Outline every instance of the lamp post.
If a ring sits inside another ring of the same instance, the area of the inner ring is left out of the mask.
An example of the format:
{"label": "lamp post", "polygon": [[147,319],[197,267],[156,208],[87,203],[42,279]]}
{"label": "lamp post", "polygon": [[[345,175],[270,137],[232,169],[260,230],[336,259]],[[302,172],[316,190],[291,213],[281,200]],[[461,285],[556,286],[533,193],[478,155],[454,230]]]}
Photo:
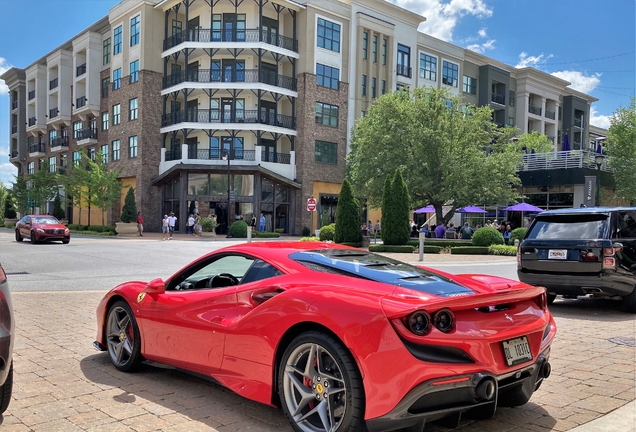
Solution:
{"label": "lamp post", "polygon": [[231,221],[230,217],[231,199],[230,192],[231,194],[231,183],[230,160],[230,152],[228,149],[224,149],[222,159],[227,161],[227,173],[228,195],[227,218],[227,234],[226,238],[232,238],[230,231]]}
{"label": "lamp post", "polygon": [[597,167],[597,183],[596,188],[597,186],[596,195],[596,206],[599,207],[600,205],[600,191],[601,187],[600,178],[600,172],[602,164],[604,160],[604,156],[598,153],[595,157],[595,163]]}

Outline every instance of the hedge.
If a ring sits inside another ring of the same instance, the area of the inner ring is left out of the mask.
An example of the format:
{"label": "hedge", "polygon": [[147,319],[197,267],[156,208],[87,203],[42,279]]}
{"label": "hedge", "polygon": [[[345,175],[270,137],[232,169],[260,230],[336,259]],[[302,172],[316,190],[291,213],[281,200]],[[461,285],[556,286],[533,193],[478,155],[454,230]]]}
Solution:
{"label": "hedge", "polygon": [[339,243],[339,244],[352,247],[360,248],[362,245],[362,243],[360,242],[341,242],[343,243]]}
{"label": "hedge", "polygon": [[493,245],[489,247],[489,254],[494,255],[516,256],[517,252],[517,248],[516,246],[506,245]]}
{"label": "hedge", "polygon": [[425,245],[424,248],[423,252],[425,253],[438,254],[444,249],[443,247],[434,245]]}
{"label": "hedge", "polygon": [[265,232],[253,231],[252,233],[252,237],[255,238],[279,238],[280,234],[277,232]]}
{"label": "hedge", "polygon": [[[69,224],[68,227],[71,232],[83,232],[87,231],[94,232],[102,232],[102,225],[89,225]],[[114,234],[116,233],[116,227],[107,225],[103,226],[103,232],[108,232]]]}
{"label": "hedge", "polygon": [[336,223],[321,227],[320,232],[320,240],[323,241],[332,241],[334,240]]}
{"label": "hedge", "polygon": [[415,247],[408,245],[387,245],[381,244],[383,245],[369,245],[369,252],[384,252],[405,253],[413,253]]}
{"label": "hedge", "polygon": [[490,227],[482,227],[475,231],[472,241],[473,245],[486,247],[497,244],[501,245],[505,244],[503,236],[497,229]]}
{"label": "hedge", "polygon": [[489,247],[477,246],[461,246],[455,247],[450,248],[451,254],[457,254],[478,255],[487,255],[489,252]]}
{"label": "hedge", "polygon": [[522,227],[512,230],[509,242],[510,245],[514,245],[515,238],[516,239],[518,239],[520,243],[521,242],[525,236],[526,232],[527,232],[527,228]]}
{"label": "hedge", "polygon": [[[461,246],[471,246],[472,244],[471,240],[460,240],[428,239],[428,238],[424,240],[424,246],[437,246],[441,248]],[[414,248],[419,248],[419,240],[410,240],[407,244],[416,247]]]}
{"label": "hedge", "polygon": [[307,237],[303,237],[298,241],[303,242],[318,242],[321,240],[317,237],[309,237],[305,236]]}

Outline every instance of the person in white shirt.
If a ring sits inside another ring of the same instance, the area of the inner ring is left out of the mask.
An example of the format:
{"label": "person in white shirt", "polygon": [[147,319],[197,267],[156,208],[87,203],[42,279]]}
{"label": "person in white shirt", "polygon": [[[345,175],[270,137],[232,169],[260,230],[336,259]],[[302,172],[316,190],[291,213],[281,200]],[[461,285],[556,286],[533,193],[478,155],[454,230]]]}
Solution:
{"label": "person in white shirt", "polygon": [[193,235],[194,235],[194,228],[195,220],[193,214],[190,214],[188,219],[187,222],[187,228],[188,226],[187,233]]}
{"label": "person in white shirt", "polygon": [[164,240],[164,241],[168,238],[169,232],[169,228],[170,224],[169,223],[169,219],[168,215],[164,215],[164,217],[162,220],[162,240]]}
{"label": "person in white shirt", "polygon": [[177,218],[172,211],[168,219],[169,221],[169,235],[170,233],[169,240],[171,240],[172,239],[177,219]]}

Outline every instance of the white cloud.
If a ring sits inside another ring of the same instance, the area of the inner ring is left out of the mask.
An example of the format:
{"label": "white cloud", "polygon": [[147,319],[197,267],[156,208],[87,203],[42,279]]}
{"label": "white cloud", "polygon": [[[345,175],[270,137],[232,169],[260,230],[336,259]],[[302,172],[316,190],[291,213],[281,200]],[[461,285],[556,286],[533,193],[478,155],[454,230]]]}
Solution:
{"label": "white cloud", "polygon": [[607,129],[611,126],[610,121],[611,115],[600,115],[592,105],[590,113],[590,123],[595,126]]}
{"label": "white cloud", "polygon": [[552,53],[546,56],[543,53],[537,56],[529,56],[526,52],[522,52],[519,56],[519,63],[515,66],[516,68],[535,67],[546,62],[549,59],[553,57]]}
{"label": "white cloud", "polygon": [[[7,70],[11,68],[11,65],[7,62],[5,58],[1,57],[0,58],[0,75],[4,74]],[[0,94],[7,94],[9,89],[7,85],[5,84],[4,80],[0,80]]]}
{"label": "white cloud", "polygon": [[411,11],[422,15],[426,18],[426,22],[419,26],[419,30],[434,37],[447,41],[453,41],[453,31],[461,18],[467,15],[471,15],[480,18],[486,18],[492,16],[492,8],[488,7],[484,0],[388,0],[395,4]]}
{"label": "white cloud", "polygon": [[17,168],[9,162],[0,163],[0,182],[4,183],[6,187],[11,184],[14,180],[14,176],[17,175]]}
{"label": "white cloud", "polygon": [[483,54],[485,51],[494,49],[495,48],[494,44],[496,41],[495,39],[491,39],[484,43],[480,44],[473,44],[466,47],[469,50],[479,53]]}
{"label": "white cloud", "polygon": [[486,30],[488,30],[485,28],[483,28],[478,31],[478,35],[483,38],[486,38],[487,36]]}
{"label": "white cloud", "polygon": [[567,70],[565,71],[559,71],[551,73],[552,75],[570,82],[572,83],[568,86],[572,89],[586,93],[593,91],[600,83],[600,73],[596,73],[591,75],[586,75],[578,71]]}

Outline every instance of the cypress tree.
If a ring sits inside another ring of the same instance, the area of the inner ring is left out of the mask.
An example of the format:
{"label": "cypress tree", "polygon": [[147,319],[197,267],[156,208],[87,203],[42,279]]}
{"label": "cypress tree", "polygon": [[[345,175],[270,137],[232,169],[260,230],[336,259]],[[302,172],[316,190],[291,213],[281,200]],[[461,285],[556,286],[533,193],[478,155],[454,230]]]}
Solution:
{"label": "cypress tree", "polygon": [[392,223],[391,217],[393,213],[392,208],[392,185],[391,178],[388,174],[385,179],[383,190],[382,203],[381,208],[382,212],[381,221],[381,236],[383,243],[388,244],[393,244],[391,243],[387,243],[389,240],[389,234],[387,234],[391,231]]}
{"label": "cypress tree", "polygon": [[130,186],[126,195],[124,205],[122,210],[121,221],[125,223],[137,222],[137,209],[135,200],[134,189]]}
{"label": "cypress tree", "polygon": [[59,220],[64,219],[65,217],[65,213],[61,205],[61,199],[59,193],[55,195],[53,210],[53,216]]}
{"label": "cypress tree", "polygon": [[357,243],[362,241],[362,235],[360,225],[360,205],[358,200],[354,197],[351,185],[348,179],[344,179],[338,200],[335,233],[334,241],[337,243]]}
{"label": "cypress tree", "polygon": [[403,178],[401,170],[397,168],[392,185],[392,190],[395,202],[395,229],[394,236],[396,244],[401,245],[405,245],[409,242],[411,228],[409,224],[410,208],[410,198],[407,186]]}

